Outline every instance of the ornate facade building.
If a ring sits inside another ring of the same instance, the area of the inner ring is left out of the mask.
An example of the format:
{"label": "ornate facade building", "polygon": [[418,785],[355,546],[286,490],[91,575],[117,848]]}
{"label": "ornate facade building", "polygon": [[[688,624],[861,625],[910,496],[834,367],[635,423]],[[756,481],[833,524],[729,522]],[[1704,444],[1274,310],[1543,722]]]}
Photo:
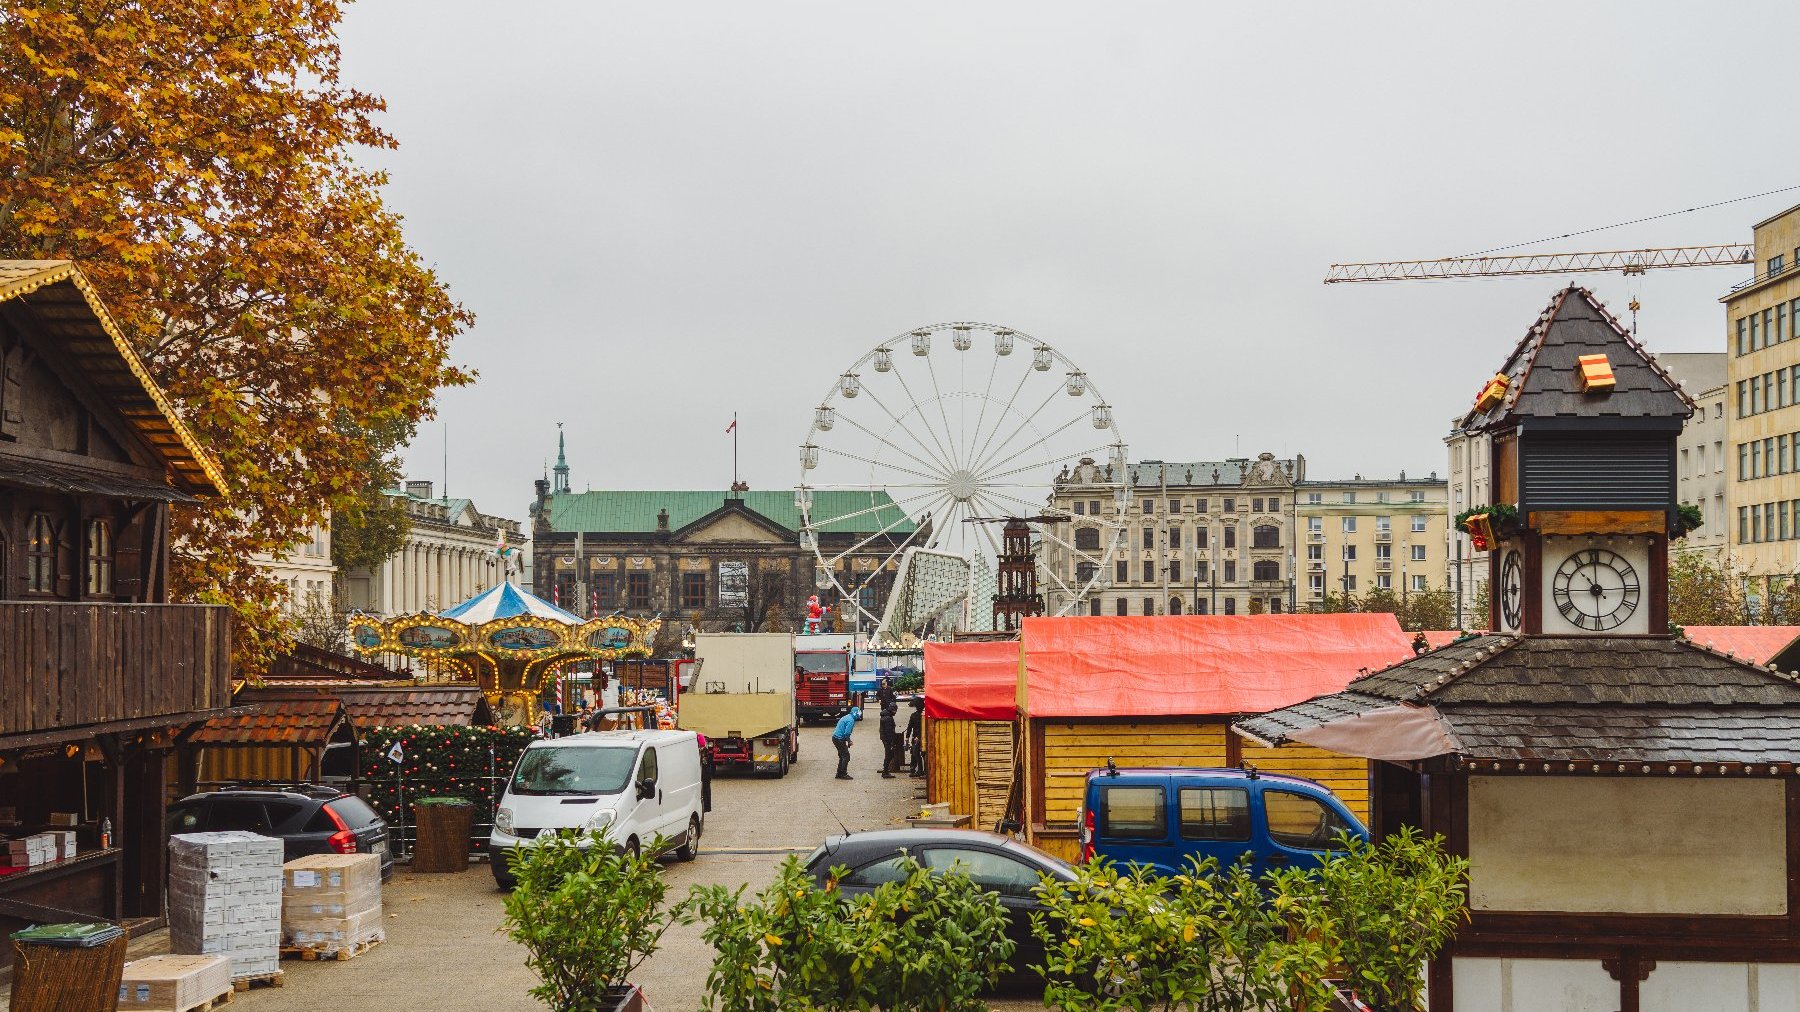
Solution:
{"label": "ornate facade building", "polygon": [[[793,491],[751,491],[744,483],[726,491],[611,490],[572,492],[566,458],[560,449],[553,477],[537,481],[531,512],[531,578],[537,594],[583,617],[621,614],[681,621],[689,631],[796,631],[809,596],[817,594],[846,632],[854,628],[855,614],[831,589],[821,589],[815,553],[803,542],[799,512]],[[840,582],[855,588],[864,609],[880,615],[898,566],[887,557],[918,529],[880,492],[869,511],[869,492],[819,491],[812,493],[816,513],[831,516],[861,512],[865,515],[828,525],[819,535],[821,553],[835,559]],[[858,496],[861,510],[831,499]]]}
{"label": "ornate facade building", "polygon": [[[1151,460],[1128,464],[1128,498],[1121,512],[1113,495],[1117,487],[1109,466],[1086,460],[1056,477],[1047,512],[1070,518],[1075,546],[1086,544],[1082,531],[1123,525],[1123,545],[1106,563],[1112,571],[1085,603],[1089,614],[1121,615],[1286,612],[1294,608],[1295,486],[1304,481],[1306,458],[1279,459],[1267,451],[1257,457],[1180,463]],[[1069,546],[1046,540],[1041,547],[1043,564],[1074,575],[1081,562]],[[1047,609],[1052,615],[1068,603],[1067,591],[1046,591]],[[1085,522],[1098,510],[1103,523]]]}
{"label": "ornate facade building", "polygon": [[346,603],[350,609],[389,617],[448,608],[496,585],[505,578],[495,551],[501,530],[506,532],[508,544],[517,545],[521,539],[521,522],[481,513],[470,500],[434,497],[431,481],[408,481],[405,491],[388,493],[404,505],[412,525],[401,551],[374,570],[354,567],[342,575]]}
{"label": "ornate facade building", "polygon": [[1455,590],[1455,575],[1446,554],[1448,542],[1447,482],[1433,472],[1425,477],[1410,478],[1402,471],[1397,478],[1366,478],[1360,474],[1344,480],[1306,481],[1296,496],[1306,582],[1297,591],[1301,607],[1323,604],[1327,594],[1364,595],[1371,591],[1390,591],[1400,598],[1415,592]]}

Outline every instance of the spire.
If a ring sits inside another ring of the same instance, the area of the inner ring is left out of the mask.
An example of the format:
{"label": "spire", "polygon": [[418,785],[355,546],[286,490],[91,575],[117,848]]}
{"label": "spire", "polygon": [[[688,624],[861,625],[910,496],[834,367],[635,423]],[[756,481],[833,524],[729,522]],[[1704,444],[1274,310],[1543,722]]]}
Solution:
{"label": "spire", "polygon": [[566,461],[565,444],[565,439],[563,431],[563,423],[558,422],[558,454],[557,463],[553,469],[554,476],[553,494],[565,494],[570,492],[569,475],[570,469]]}

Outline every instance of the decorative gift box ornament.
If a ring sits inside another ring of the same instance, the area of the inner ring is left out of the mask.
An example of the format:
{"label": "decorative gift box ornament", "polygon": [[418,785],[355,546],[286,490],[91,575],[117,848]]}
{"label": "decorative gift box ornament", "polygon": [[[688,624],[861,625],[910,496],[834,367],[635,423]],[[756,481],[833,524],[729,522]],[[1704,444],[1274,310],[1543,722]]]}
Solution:
{"label": "decorative gift box ornament", "polygon": [[1615,387],[1615,378],[1607,357],[1604,353],[1578,356],[1584,392],[1591,393],[1602,393],[1609,392]]}
{"label": "decorative gift box ornament", "polygon": [[1475,411],[1485,411],[1500,404],[1504,397],[1509,385],[1509,380],[1506,375],[1497,373],[1486,385],[1479,394],[1475,404]]}
{"label": "decorative gift box ornament", "polygon": [[1490,550],[1495,541],[1495,537],[1489,514],[1481,513],[1469,517],[1465,522],[1465,529],[1470,536],[1473,549],[1477,551],[1485,552]]}

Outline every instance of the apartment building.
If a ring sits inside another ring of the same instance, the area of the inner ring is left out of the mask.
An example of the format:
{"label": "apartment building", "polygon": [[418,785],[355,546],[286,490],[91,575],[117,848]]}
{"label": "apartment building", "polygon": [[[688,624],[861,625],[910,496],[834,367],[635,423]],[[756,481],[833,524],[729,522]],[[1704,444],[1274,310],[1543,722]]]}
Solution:
{"label": "apartment building", "polygon": [[1685,423],[1677,442],[1678,497],[1681,504],[1698,506],[1702,511],[1703,525],[1672,545],[1677,552],[1705,552],[1715,561],[1722,560],[1726,551],[1730,514],[1727,502],[1727,421],[1725,417],[1728,361],[1724,352],[1670,353],[1657,356],[1657,360],[1681,385],[1684,391],[1698,403],[1698,410]]}
{"label": "apartment building", "polygon": [[[1123,525],[1123,546],[1110,558],[1108,578],[1089,594],[1082,610],[1094,615],[1221,614],[1282,613],[1304,604],[1296,581],[1295,486],[1305,479],[1305,457],[1281,459],[1266,451],[1253,458],[1181,462],[1146,460],[1128,464],[1128,497],[1121,515],[1109,495],[1117,486],[1109,466],[1086,463],[1056,479],[1047,512],[1072,518],[1075,548],[1084,545],[1084,517],[1100,516],[1102,522],[1087,527],[1093,544],[1103,543],[1097,528]],[[1083,583],[1082,561],[1069,547],[1048,539],[1040,545],[1040,565],[1063,574],[1076,587]],[[1068,594],[1039,582],[1051,614],[1067,604]]]}
{"label": "apartment building", "polygon": [[1475,551],[1467,533],[1454,526],[1455,517],[1472,506],[1492,504],[1490,474],[1492,442],[1488,433],[1461,431],[1461,417],[1452,420],[1450,434],[1445,437],[1449,466],[1447,483],[1446,524],[1450,537],[1448,551],[1449,569],[1448,588],[1459,597],[1465,628],[1485,627],[1487,617],[1474,614],[1476,602],[1489,578],[1489,562],[1485,553]]}
{"label": "apartment building", "polygon": [[1753,226],[1756,275],[1724,296],[1729,360],[1726,414],[1730,519],[1727,544],[1732,560],[1753,577],[1788,576],[1800,570],[1800,341],[1794,341],[1800,317],[1800,209],[1798,205]]}
{"label": "apartment building", "polygon": [[1365,594],[1372,590],[1390,590],[1398,595],[1446,588],[1451,569],[1446,554],[1449,542],[1448,483],[1434,472],[1423,478],[1410,478],[1403,472],[1395,479],[1364,478],[1361,474],[1345,480],[1307,480],[1296,487],[1296,522],[1303,552],[1300,564],[1306,582],[1299,591],[1301,607],[1317,605],[1329,594]]}

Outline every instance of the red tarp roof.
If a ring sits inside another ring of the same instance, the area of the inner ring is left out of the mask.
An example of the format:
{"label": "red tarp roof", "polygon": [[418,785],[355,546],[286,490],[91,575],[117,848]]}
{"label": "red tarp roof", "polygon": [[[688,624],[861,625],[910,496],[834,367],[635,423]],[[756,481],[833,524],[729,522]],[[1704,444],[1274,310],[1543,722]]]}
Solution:
{"label": "red tarp roof", "polygon": [[924,647],[925,699],[925,716],[941,719],[1010,720],[1015,717],[1020,644],[1016,641],[927,643]]}
{"label": "red tarp roof", "polygon": [[1412,656],[1412,635],[1403,631],[1390,613],[1027,618],[1022,629],[1027,684],[1021,710],[1033,717],[1107,716],[1112,717],[1186,716],[1260,713],[1339,691],[1364,670],[1374,671]]}
{"label": "red tarp roof", "polygon": [[1800,626],[1694,626],[1690,625],[1683,628],[1686,639],[1759,665],[1767,664],[1800,636]]}

